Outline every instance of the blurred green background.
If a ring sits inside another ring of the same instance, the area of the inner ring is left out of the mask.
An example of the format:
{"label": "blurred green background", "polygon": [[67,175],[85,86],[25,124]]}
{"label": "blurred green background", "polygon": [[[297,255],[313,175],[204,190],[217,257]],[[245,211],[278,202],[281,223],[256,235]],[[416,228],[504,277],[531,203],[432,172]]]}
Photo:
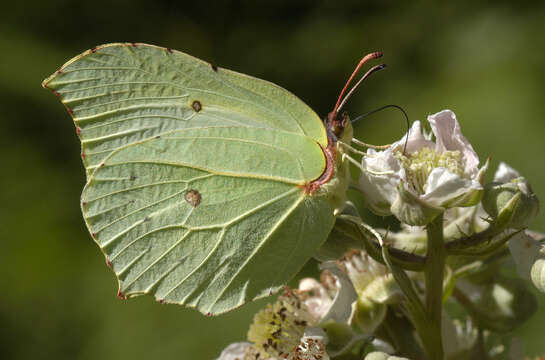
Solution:
{"label": "blurred green background", "polygon": [[[212,359],[230,342],[244,339],[253,313],[265,303],[261,301],[220,317],[206,318],[194,310],[158,304],[147,297],[122,302],[116,298],[116,281],[86,230],[79,210],[79,195],[85,181],[79,156],[79,145],[71,119],[60,102],[39,83],[74,55],[99,44],[120,41],[146,42],[178,49],[221,66],[269,80],[294,92],[322,116],[331,110],[341,87],[363,53],[382,49],[388,69],[372,76],[345,108],[354,116],[391,102],[405,107],[412,121],[449,107],[457,113],[465,133],[483,160],[492,156],[492,174],[499,160],[507,161],[529,179],[539,197],[545,199],[545,105],[545,4],[541,1],[496,2],[460,1],[443,4],[427,1],[402,2],[386,1],[191,1],[107,1],[37,0],[3,2],[0,19],[0,154],[3,166],[0,172],[0,232],[2,247],[0,254],[0,353],[1,359]],[[357,136],[368,143],[388,143],[405,133],[402,116],[391,109],[366,119],[357,126]],[[545,353],[541,330],[545,315],[545,302],[542,294],[540,312],[519,330],[529,355]],[[545,231],[545,211],[532,224],[537,231]],[[306,271],[314,271],[315,265],[310,263]]]}

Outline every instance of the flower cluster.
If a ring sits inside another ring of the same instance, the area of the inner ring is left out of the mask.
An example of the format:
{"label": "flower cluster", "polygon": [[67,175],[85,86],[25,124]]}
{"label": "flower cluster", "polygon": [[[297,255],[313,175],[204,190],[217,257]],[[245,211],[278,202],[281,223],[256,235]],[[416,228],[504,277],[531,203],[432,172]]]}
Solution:
{"label": "flower cluster", "polygon": [[[340,358],[348,360],[403,359],[464,359],[485,357],[489,359],[523,358],[520,342],[511,332],[530,317],[536,309],[536,300],[524,281],[531,281],[539,291],[545,292],[545,235],[526,229],[538,212],[539,202],[527,180],[505,163],[500,163],[492,182],[483,183],[488,161],[482,166],[472,146],[462,133],[459,122],[452,111],[445,110],[427,117],[432,133],[423,131],[421,122],[416,121],[404,137],[383,150],[368,149],[361,161],[361,173],[356,186],[364,196],[369,210],[383,216],[395,215],[400,224],[398,232],[368,226],[350,202],[338,216],[336,224],[327,241],[315,255],[322,271],[319,279],[303,278],[296,290],[287,288],[277,301],[256,314],[248,333],[248,342],[232,344],[223,351],[218,360],[254,360],[261,359],[320,360]],[[510,253],[521,279],[507,277],[498,271]],[[466,311],[465,315],[452,320],[449,311],[454,302]]]}

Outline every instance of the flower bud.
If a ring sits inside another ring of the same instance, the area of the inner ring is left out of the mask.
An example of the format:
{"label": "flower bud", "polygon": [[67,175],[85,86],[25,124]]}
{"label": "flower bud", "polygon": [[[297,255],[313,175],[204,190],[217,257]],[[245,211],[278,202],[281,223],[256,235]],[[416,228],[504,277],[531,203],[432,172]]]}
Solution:
{"label": "flower bud", "polygon": [[506,226],[518,229],[525,227],[537,215],[539,208],[539,202],[530,185],[525,178],[520,176],[516,171],[505,164],[501,162],[495,177],[495,181],[486,185],[482,202],[483,207],[488,214],[497,222],[496,226],[501,227]]}

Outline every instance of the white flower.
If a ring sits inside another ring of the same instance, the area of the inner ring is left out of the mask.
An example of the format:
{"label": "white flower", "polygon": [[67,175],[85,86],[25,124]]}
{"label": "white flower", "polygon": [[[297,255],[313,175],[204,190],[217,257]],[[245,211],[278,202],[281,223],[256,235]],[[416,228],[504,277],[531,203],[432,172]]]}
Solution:
{"label": "white flower", "polygon": [[419,120],[414,122],[409,133],[384,151],[368,150],[362,161],[363,170],[359,181],[360,189],[366,196],[370,208],[379,215],[389,215],[393,214],[405,223],[413,225],[424,225],[447,208],[474,205],[479,202],[483,189],[481,182],[487,165],[480,169],[478,156],[461,132],[460,126],[453,112],[448,109],[427,117],[435,137],[435,142],[431,141],[429,134],[423,134]]}

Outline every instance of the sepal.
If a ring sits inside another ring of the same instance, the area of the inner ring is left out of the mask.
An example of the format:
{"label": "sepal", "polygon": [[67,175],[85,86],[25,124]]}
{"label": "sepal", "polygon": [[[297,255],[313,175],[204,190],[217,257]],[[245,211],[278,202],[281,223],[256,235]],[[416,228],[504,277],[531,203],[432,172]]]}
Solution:
{"label": "sepal", "polygon": [[391,212],[402,222],[411,225],[425,225],[432,221],[435,217],[443,212],[444,208],[432,206],[422,200],[411,192],[407,190],[401,181],[397,187],[397,195],[391,206]]}

